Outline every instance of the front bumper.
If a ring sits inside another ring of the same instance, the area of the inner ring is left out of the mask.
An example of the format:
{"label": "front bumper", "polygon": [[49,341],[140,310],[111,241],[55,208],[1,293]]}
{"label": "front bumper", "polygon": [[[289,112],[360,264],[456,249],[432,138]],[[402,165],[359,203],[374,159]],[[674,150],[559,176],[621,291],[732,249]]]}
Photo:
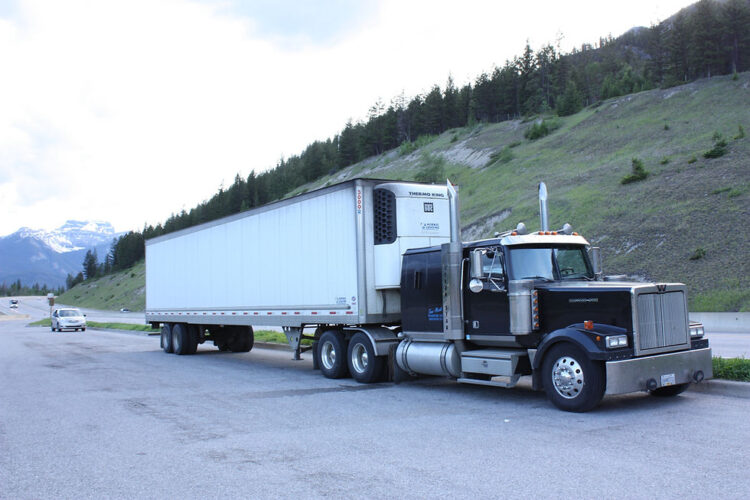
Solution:
{"label": "front bumper", "polygon": [[74,324],[72,323],[69,323],[65,324],[59,324],[58,328],[61,329],[74,329],[85,328],[87,324],[83,323]]}
{"label": "front bumper", "polygon": [[703,379],[709,379],[713,377],[711,348],[705,348],[648,356],[617,361],[606,361],[606,394],[621,394],[649,390],[647,386],[648,381],[653,379],[656,383],[656,388],[672,385],[695,382],[695,377],[698,372],[703,372]]}

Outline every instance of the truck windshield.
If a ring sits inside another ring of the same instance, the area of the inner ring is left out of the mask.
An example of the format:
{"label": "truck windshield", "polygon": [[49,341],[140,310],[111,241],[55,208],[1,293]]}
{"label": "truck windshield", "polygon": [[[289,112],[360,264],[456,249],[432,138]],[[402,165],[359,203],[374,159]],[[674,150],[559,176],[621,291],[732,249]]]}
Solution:
{"label": "truck windshield", "polygon": [[590,280],[595,278],[583,246],[575,245],[568,246],[542,247],[537,246],[513,247],[509,248],[509,274],[511,280],[526,279],[539,279],[547,281],[581,279]]}

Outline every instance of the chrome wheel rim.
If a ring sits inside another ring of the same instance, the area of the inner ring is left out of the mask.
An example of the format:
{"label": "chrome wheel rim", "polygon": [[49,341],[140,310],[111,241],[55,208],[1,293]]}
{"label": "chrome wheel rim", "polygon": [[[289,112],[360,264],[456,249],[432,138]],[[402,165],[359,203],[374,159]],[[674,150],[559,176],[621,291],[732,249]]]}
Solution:
{"label": "chrome wheel rim", "polygon": [[364,345],[358,343],[353,346],[352,351],[351,357],[352,365],[354,369],[357,373],[363,373],[367,370],[368,362],[369,361],[367,351]]}
{"label": "chrome wheel rim", "polygon": [[331,341],[325,341],[321,347],[321,361],[324,367],[329,370],[333,369],[336,361],[336,351],[334,346]]}
{"label": "chrome wheel rim", "polygon": [[580,364],[573,358],[569,356],[559,358],[554,364],[551,375],[554,388],[559,395],[566,399],[573,399],[577,397],[581,394],[584,383],[584,373]]}

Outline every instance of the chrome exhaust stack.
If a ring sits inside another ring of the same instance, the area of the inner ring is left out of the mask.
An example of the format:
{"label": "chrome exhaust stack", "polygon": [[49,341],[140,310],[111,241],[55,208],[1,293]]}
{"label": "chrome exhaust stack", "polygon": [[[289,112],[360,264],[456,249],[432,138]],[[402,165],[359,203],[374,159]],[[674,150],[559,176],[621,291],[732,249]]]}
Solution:
{"label": "chrome exhaust stack", "polygon": [[445,340],[460,340],[464,338],[461,301],[461,275],[463,246],[461,241],[459,215],[459,204],[458,195],[452,184],[448,180],[447,185],[450,215],[450,243],[444,243],[441,247],[443,315],[443,331]]}
{"label": "chrome exhaust stack", "polygon": [[549,229],[548,215],[547,202],[547,190],[546,186],[544,182],[540,182],[538,187],[539,195],[540,214],[541,224],[541,231],[548,231]]}

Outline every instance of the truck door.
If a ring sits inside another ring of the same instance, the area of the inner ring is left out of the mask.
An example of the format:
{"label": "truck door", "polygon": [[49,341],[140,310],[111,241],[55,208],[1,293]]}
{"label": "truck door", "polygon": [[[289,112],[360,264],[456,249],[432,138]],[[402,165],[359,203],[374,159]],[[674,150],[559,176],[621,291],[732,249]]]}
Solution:
{"label": "truck door", "polygon": [[483,289],[477,293],[469,291],[468,284],[471,276],[466,276],[464,285],[465,327],[466,333],[470,335],[510,335],[509,310],[509,305],[503,253],[498,249],[488,251],[482,256],[483,282]]}
{"label": "truck door", "polygon": [[442,296],[441,254],[439,249],[421,251],[410,251],[404,256],[402,269],[401,292],[402,325],[405,331],[420,332],[441,332],[443,327]]}

